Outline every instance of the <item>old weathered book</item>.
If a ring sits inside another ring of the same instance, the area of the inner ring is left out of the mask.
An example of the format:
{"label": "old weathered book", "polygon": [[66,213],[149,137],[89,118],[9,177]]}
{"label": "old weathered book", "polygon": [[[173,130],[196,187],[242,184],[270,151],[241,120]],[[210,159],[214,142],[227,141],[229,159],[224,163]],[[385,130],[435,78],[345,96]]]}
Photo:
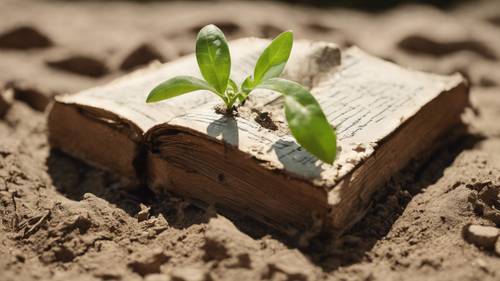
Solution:
{"label": "old weathered book", "polygon": [[[290,233],[306,230],[314,233],[324,230],[341,233],[362,217],[370,203],[374,192],[412,159],[431,149],[436,142],[452,128],[461,122],[461,113],[468,104],[468,85],[461,75],[441,76],[409,70],[371,56],[356,48],[351,48],[341,52],[335,45],[321,42],[297,41],[284,75],[309,87],[338,133],[338,157],[333,165],[324,164],[299,146],[290,134],[284,121],[281,96],[270,91],[255,91],[236,117],[228,117],[215,112],[214,107],[219,101],[217,96],[203,91],[192,93],[155,104],[146,104],[145,100],[150,90],[160,82],[177,75],[200,75],[193,55],[162,65],[152,66],[107,85],[84,91],[77,94],[57,97],[49,116],[50,141],[52,145],[76,157],[129,178],[142,181],[159,194],[167,192],[191,198],[196,202],[213,204],[220,210],[231,210],[256,219]],[[235,41],[230,44],[233,61],[232,77],[239,82],[250,73],[259,55],[269,41],[250,38]]]}

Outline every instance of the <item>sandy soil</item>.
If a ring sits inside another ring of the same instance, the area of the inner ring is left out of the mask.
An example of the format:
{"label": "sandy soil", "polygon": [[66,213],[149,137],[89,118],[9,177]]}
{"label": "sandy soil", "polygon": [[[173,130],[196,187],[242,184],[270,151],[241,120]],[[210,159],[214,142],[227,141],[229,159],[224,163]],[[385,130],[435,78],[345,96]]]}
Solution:
{"label": "sandy soil", "polygon": [[[251,4],[231,1],[223,3],[185,2],[148,3],[3,0],[0,5],[0,83],[16,97],[0,122],[0,280],[227,280],[500,280],[500,244],[497,254],[491,242],[471,239],[467,230],[469,224],[500,226],[500,6],[497,1],[474,2],[445,12],[427,6],[406,6],[375,14],[343,10],[316,9],[268,3]],[[461,72],[471,79],[473,111],[466,115],[469,132],[435,154],[426,162],[412,164],[392,179],[378,196],[368,215],[340,240],[332,241],[326,237],[316,239],[305,249],[294,248],[294,242],[246,218],[218,216],[213,209],[202,210],[179,198],[156,198],[146,190],[127,191],[128,184],[111,175],[50,149],[47,140],[45,108],[53,95],[82,89],[108,81],[153,59],[168,61],[191,51],[197,28],[210,22],[220,25],[231,38],[243,36],[272,36],[284,29],[293,29],[299,37],[332,41],[344,46],[355,44],[374,54],[410,67],[442,73]]]}

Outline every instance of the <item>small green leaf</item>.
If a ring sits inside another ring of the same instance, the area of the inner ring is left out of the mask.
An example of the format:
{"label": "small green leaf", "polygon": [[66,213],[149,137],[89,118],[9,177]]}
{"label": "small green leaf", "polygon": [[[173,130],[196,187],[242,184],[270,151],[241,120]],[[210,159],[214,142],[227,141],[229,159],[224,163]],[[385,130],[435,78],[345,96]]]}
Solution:
{"label": "small green leaf", "polygon": [[281,74],[291,53],[293,42],[293,33],[290,31],[285,31],[276,37],[270,44],[263,52],[259,58],[256,64],[254,72],[254,85],[257,85],[265,80],[277,77]]}
{"label": "small green leaf", "polygon": [[238,86],[232,79],[229,79],[229,83],[228,85],[233,91],[233,92],[237,93],[239,91]]}
{"label": "small green leaf", "polygon": [[244,104],[248,96],[248,94],[246,94],[243,92],[239,92],[237,95],[237,97],[241,105],[245,105]]}
{"label": "small green leaf", "polygon": [[208,90],[213,92],[222,97],[217,91],[206,82],[200,79],[194,77],[188,76],[177,76],[166,81],[160,84],[153,89],[149,94],[146,100],[147,103],[155,102],[174,97],[187,93],[194,91],[201,90]]}
{"label": "small green leaf", "polygon": [[196,56],[200,71],[205,80],[217,90],[220,94],[224,94],[228,85],[228,81],[231,67],[231,59],[228,45],[222,31],[214,25],[211,24],[204,27],[198,33],[196,45]]}
{"label": "small green leaf", "polygon": [[278,78],[274,78],[265,81],[257,87],[278,92],[284,95],[285,99],[285,114],[290,131],[299,144],[309,152],[323,161],[330,164],[335,160],[336,154],[336,136],[335,131],[328,122],[319,104],[311,93],[297,83],[283,79]]}
{"label": "small green leaf", "polygon": [[252,77],[250,76],[248,76],[243,82],[241,86],[241,91],[247,95],[252,91],[254,87],[254,83]]}

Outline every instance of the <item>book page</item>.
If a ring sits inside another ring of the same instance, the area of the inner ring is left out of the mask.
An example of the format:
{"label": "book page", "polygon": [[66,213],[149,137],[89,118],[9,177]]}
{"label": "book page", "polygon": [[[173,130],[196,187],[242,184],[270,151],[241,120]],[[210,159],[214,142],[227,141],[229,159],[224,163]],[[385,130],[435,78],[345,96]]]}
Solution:
{"label": "book page", "polygon": [[[107,85],[90,89],[74,95],[59,96],[55,99],[60,103],[81,105],[106,110],[117,115],[121,118],[134,123],[144,132],[156,125],[166,123],[173,118],[208,103],[222,102],[218,96],[207,91],[197,91],[156,103],[146,104],[146,98],[150,91],[161,82],[178,75],[190,75],[201,78],[195,55],[193,54],[175,61],[164,64],[149,70],[141,70],[121,78]],[[253,69],[258,58],[270,41],[256,38],[245,38],[230,42],[230,49],[232,61],[231,77],[238,85],[249,75],[253,74]],[[315,46],[327,46],[334,61],[329,60],[330,64],[339,64],[340,52],[335,45],[328,43],[315,43],[308,41],[298,41],[294,45],[289,63],[291,74],[306,70],[312,73],[316,71],[324,71],[316,66],[318,64],[302,65],[303,57],[310,55],[311,51],[322,49]]]}
{"label": "book page", "polygon": [[412,71],[370,56],[355,48],[351,48],[343,54],[341,68],[332,72],[311,90],[324,110],[330,123],[337,128],[338,140],[338,152],[337,159],[333,165],[323,163],[303,149],[297,144],[291,135],[283,135],[264,128],[251,119],[237,117],[233,119],[215,113],[210,104],[173,119],[170,124],[188,128],[226,142],[257,159],[269,169],[282,169],[286,172],[308,179],[317,185],[333,186],[345,175],[351,171],[365,159],[373,154],[378,143],[394,131],[423,106],[442,93],[453,88],[464,80],[460,75],[448,76],[441,76]]}
{"label": "book page", "polygon": [[[92,88],[73,95],[57,96],[56,101],[68,104],[77,104],[106,110],[118,115],[122,118],[133,122],[144,132],[153,126],[166,122],[176,116],[183,114],[188,110],[217,99],[216,95],[207,91],[199,91],[180,96],[166,101],[149,104],[145,103],[148,93],[156,86],[167,79],[180,75],[189,75],[201,78],[195,55],[192,54],[172,62],[164,64],[150,70],[142,70],[138,73],[133,73],[101,87]],[[240,81],[250,74],[257,59],[261,52],[265,47],[267,40],[252,38],[246,38],[235,41],[230,44],[230,49],[232,60],[232,69],[231,78],[236,81]]]}

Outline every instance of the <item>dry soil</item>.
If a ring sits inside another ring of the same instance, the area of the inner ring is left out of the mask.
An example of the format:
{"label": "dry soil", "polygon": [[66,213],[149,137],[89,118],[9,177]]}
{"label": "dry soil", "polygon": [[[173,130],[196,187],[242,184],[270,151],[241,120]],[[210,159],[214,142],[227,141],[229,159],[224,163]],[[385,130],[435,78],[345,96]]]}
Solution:
{"label": "dry soil", "polygon": [[[37,1],[3,0],[0,5],[0,82],[15,98],[0,120],[0,280],[312,280],[500,280],[500,259],[491,245],[480,246],[465,233],[469,224],[500,226],[500,3],[496,1],[471,1],[446,11],[426,6],[401,6],[384,12],[370,13],[328,8],[317,9],[280,3],[227,1],[206,3],[202,2]],[[216,23],[232,38],[244,36],[273,36],[285,29],[293,29],[298,37],[333,41],[344,47],[355,44],[371,53],[413,68],[442,73],[462,72],[470,79],[472,87],[472,108],[465,117],[469,128],[466,134],[432,155],[428,161],[411,164],[392,179],[378,195],[368,215],[340,240],[331,241],[327,236],[313,240],[307,248],[297,248],[292,241],[246,218],[218,216],[215,209],[199,209],[181,198],[156,198],[146,190],[128,191],[129,185],[114,176],[51,149],[47,142],[46,109],[52,97],[57,94],[76,91],[106,82],[152,60],[169,61],[192,51],[197,30],[207,23]]]}

